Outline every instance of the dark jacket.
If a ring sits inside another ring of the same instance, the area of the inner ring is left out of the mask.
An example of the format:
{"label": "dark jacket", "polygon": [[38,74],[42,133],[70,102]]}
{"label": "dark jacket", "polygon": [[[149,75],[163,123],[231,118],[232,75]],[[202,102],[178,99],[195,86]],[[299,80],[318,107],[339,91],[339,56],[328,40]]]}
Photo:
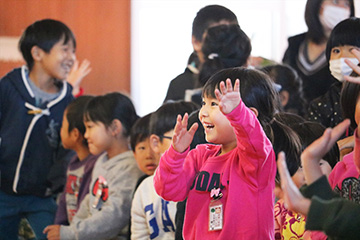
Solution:
{"label": "dark jacket", "polygon": [[183,73],[179,75],[170,82],[166,97],[165,98],[164,102],[168,100],[175,100],[173,101],[180,100],[184,100],[185,95],[185,91],[188,89],[193,89],[199,87],[198,78],[198,74],[193,73],[188,67],[187,67]]}
{"label": "dark jacket", "polygon": [[12,71],[0,80],[0,152],[1,190],[9,194],[29,194],[43,197],[51,193],[45,193],[52,187],[49,181],[52,177],[48,174],[56,172],[52,167],[57,164],[58,154],[62,154],[60,146],[60,137],[59,133],[62,122],[63,113],[69,102],[73,100],[72,92],[71,86],[65,82],[62,85],[60,95],[55,99],[49,102],[45,102],[41,106],[36,107],[34,95],[26,79],[26,66]]}
{"label": "dark jacket", "polygon": [[283,63],[287,64],[294,68],[303,81],[303,86],[304,96],[307,102],[309,102],[314,99],[326,93],[329,88],[335,81],[330,72],[328,62],[317,71],[309,75],[305,75],[303,71],[300,70],[300,64],[298,60],[299,50],[301,44],[305,41],[306,37],[306,32],[298,35],[288,38],[288,47],[284,55],[283,59]]}

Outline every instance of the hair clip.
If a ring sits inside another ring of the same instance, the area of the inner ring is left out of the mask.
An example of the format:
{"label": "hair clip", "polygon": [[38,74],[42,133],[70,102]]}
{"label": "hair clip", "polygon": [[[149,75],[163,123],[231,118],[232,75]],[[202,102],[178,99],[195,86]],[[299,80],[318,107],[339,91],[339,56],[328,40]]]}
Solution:
{"label": "hair clip", "polygon": [[208,55],[208,59],[213,60],[213,59],[218,57],[220,56],[216,53],[212,53]]}

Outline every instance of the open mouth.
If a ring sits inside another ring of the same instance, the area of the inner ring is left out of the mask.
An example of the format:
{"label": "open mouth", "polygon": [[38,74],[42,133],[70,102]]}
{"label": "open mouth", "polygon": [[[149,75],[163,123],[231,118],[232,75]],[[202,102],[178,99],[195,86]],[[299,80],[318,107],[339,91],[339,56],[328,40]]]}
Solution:
{"label": "open mouth", "polygon": [[203,123],[204,128],[210,130],[214,128],[214,125],[207,123]]}

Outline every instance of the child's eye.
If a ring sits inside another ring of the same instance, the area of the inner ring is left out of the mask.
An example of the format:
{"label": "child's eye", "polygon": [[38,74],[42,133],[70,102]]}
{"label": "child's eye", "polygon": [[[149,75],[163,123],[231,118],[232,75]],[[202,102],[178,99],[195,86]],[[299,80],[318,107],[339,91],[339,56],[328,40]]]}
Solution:
{"label": "child's eye", "polygon": [[206,105],[205,101],[202,101],[201,104],[202,106]]}
{"label": "child's eye", "polygon": [[340,53],[340,49],[336,48],[333,48],[331,52],[336,54]]}
{"label": "child's eye", "polygon": [[219,105],[215,102],[211,102],[211,106],[217,106]]}

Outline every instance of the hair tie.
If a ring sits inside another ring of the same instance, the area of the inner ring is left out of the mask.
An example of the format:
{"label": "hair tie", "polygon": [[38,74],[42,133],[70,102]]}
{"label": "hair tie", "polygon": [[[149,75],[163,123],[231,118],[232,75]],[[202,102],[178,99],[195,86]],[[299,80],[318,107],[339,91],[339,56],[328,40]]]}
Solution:
{"label": "hair tie", "polygon": [[220,56],[216,53],[212,53],[208,55],[208,59],[212,60],[217,57],[218,57]]}
{"label": "hair tie", "polygon": [[271,126],[276,120],[276,118],[274,116],[269,123]]}

